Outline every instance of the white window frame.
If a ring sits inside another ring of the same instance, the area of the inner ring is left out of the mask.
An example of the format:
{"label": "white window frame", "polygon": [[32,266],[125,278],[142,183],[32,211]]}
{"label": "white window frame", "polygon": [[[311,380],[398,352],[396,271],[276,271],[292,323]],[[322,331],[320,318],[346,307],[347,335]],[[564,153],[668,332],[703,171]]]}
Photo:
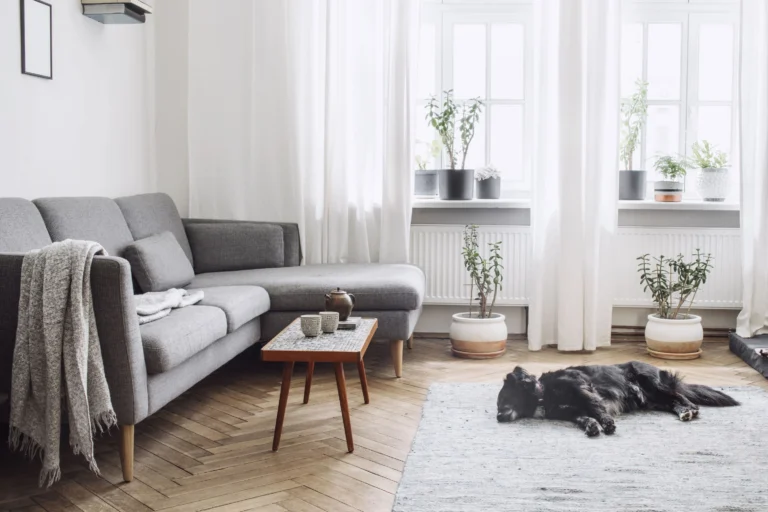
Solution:
{"label": "white window frame", "polygon": [[[531,158],[530,149],[532,145],[533,128],[533,25],[533,13],[532,0],[427,0],[422,7],[422,22],[435,24],[435,38],[436,58],[434,82],[437,96],[442,98],[442,92],[453,89],[453,28],[456,23],[486,24],[486,63],[489,64],[490,57],[491,23],[510,23],[523,25],[524,35],[524,90],[522,99],[507,100],[491,99],[491,67],[486,65],[486,87],[484,103],[485,143],[484,153],[486,162],[490,164],[491,134],[491,107],[497,105],[521,105],[523,109],[523,131],[522,180],[503,180],[502,185],[502,196],[508,198],[531,196]],[[441,155],[440,166],[446,165],[447,155]],[[427,98],[419,98],[419,104],[423,105]]]}
{"label": "white window frame", "polygon": [[[648,38],[648,24],[670,23],[681,24],[681,75],[679,100],[648,100],[648,105],[679,105],[679,123],[680,129],[678,153],[690,156],[690,146],[697,140],[698,106],[729,106],[731,110],[731,140],[730,163],[736,161],[737,142],[737,116],[739,44],[739,0],[625,0],[623,7],[624,24],[643,23],[643,79],[647,80]],[[733,26],[733,47],[732,96],[730,101],[698,101],[699,30],[702,24],[730,22]],[[653,169],[652,155],[646,155],[646,125],[641,134],[640,166],[649,170],[650,182],[656,178]],[[696,199],[695,172],[689,172],[686,178],[684,199]],[[739,169],[732,165],[732,178],[729,202],[738,202]]]}

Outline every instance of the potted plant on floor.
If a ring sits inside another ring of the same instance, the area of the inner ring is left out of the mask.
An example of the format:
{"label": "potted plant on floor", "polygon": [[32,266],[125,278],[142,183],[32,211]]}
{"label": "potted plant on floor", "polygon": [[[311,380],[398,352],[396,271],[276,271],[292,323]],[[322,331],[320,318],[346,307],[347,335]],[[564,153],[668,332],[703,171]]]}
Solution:
{"label": "potted plant on floor", "polygon": [[639,143],[642,130],[647,118],[647,93],[648,83],[638,78],[636,82],[637,90],[627,101],[622,103],[621,110],[621,127],[620,160],[624,165],[624,170],[619,170],[619,200],[644,200],[646,192],[646,170],[633,170],[633,157]]}
{"label": "potted plant on floor", "polygon": [[664,359],[694,359],[700,357],[703,332],[701,317],[690,313],[691,309],[700,286],[706,283],[707,278],[712,269],[710,254],[703,254],[697,249],[691,261],[686,261],[682,255],[672,259],[662,256],[652,259],[648,253],[639,257],[638,271],[641,275],[640,282],[646,291],[650,291],[656,309],[655,313],[648,315],[648,322],[645,329],[645,337],[649,355]]}
{"label": "potted plant on floor", "polygon": [[489,164],[484,167],[478,168],[475,172],[476,186],[475,197],[478,199],[499,199],[501,192],[501,176],[499,171],[493,164]]}
{"label": "potted plant on floor", "polygon": [[438,185],[437,170],[433,169],[427,169],[427,166],[433,163],[440,154],[442,148],[439,140],[435,139],[431,143],[421,140],[416,140],[417,152],[415,159],[417,167],[415,172],[414,189],[415,196],[425,196],[427,197],[436,196],[438,191]]}
{"label": "potted plant on floor", "polygon": [[[469,148],[475,134],[475,128],[482,110],[483,103],[478,97],[458,104],[454,101],[452,89],[444,92],[444,97],[442,105],[434,95],[426,105],[428,122],[438,133],[449,159],[449,168],[438,170],[439,195],[442,200],[472,200],[474,189],[474,172],[470,169],[465,169],[466,159]],[[458,141],[455,133],[458,128]],[[456,125],[458,118],[458,127]]]}
{"label": "potted plant on floor", "polygon": [[724,202],[729,192],[730,185],[729,166],[726,153],[717,149],[714,145],[704,139],[703,141],[692,144],[692,159],[696,166],[700,168],[697,183],[698,192],[703,201],[710,202]]}
{"label": "potted plant on floor", "polygon": [[[493,312],[498,291],[502,290],[503,270],[500,241],[488,244],[488,258],[483,258],[479,251],[478,230],[477,225],[468,225],[464,229],[462,254],[465,268],[470,275],[470,299],[468,312],[454,314],[450,330],[450,336],[453,354],[458,357],[473,359],[484,359],[500,357],[506,350],[507,329],[504,315]],[[473,302],[477,302],[477,308],[473,309]]]}
{"label": "potted plant on floor", "polygon": [[692,166],[684,156],[676,157],[669,155],[659,156],[654,164],[655,170],[665,179],[654,182],[654,199],[658,202],[681,202],[684,188],[684,178],[687,173],[687,169]]}

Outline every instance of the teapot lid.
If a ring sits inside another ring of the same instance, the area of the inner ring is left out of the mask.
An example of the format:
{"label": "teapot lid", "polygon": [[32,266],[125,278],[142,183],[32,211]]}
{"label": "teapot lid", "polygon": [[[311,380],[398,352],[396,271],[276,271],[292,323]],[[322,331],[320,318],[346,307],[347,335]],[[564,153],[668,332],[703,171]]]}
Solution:
{"label": "teapot lid", "polygon": [[341,290],[338,286],[337,289],[330,292],[330,293],[335,294],[345,294],[348,292]]}

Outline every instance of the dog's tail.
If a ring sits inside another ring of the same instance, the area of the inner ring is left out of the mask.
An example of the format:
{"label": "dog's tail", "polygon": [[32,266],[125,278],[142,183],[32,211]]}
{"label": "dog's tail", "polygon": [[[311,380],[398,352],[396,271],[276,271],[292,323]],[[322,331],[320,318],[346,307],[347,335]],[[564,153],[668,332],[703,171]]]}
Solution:
{"label": "dog's tail", "polygon": [[699,405],[718,407],[738,406],[740,403],[730,396],[705,385],[681,383],[679,385],[679,391],[694,404]]}

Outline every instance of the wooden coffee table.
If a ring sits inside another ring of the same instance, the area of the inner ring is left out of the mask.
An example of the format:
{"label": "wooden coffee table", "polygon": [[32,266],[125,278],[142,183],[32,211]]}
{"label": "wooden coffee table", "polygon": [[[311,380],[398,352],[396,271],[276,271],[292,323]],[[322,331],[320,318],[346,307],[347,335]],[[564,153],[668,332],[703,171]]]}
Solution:
{"label": "wooden coffee table", "polygon": [[305,337],[300,328],[300,320],[298,318],[262,348],[261,354],[264,361],[283,362],[282,383],[273,441],[273,451],[277,451],[279,446],[294,365],[297,362],[308,362],[303,404],[308,404],[314,367],[315,363],[333,363],[336,379],[348,451],[353,452],[354,446],[346,390],[346,384],[343,367],[343,363],[356,363],[358,370],[365,403],[369,404],[369,397],[363,357],[378,326],[378,319],[364,318],[355,330],[338,330],[334,333],[321,335],[315,338]]}

